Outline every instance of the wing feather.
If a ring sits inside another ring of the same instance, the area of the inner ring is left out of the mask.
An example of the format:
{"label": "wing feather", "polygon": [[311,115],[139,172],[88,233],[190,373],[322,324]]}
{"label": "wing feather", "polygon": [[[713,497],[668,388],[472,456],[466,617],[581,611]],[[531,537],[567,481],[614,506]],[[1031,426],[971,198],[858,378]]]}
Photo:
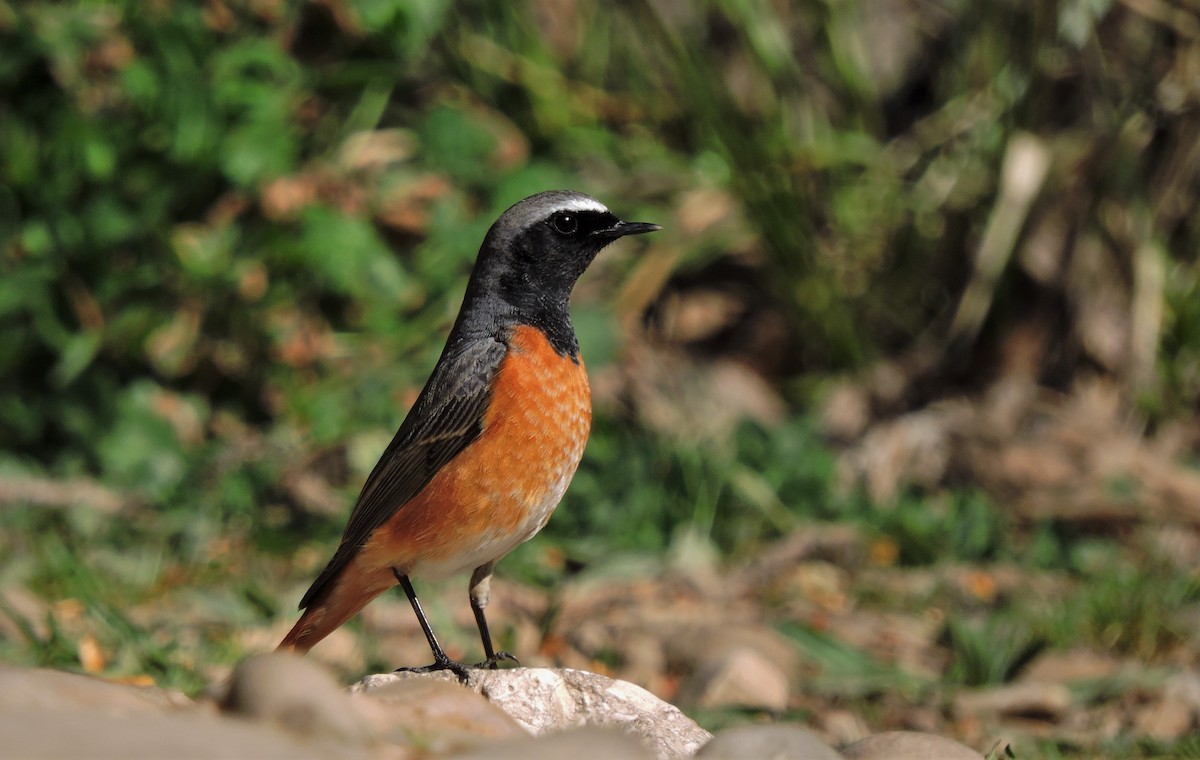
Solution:
{"label": "wing feather", "polygon": [[376,530],[425,487],[437,472],[476,439],[482,431],[484,417],[491,400],[492,382],[508,347],[502,341],[490,338],[448,346],[429,381],[366,481],[350,517],[337,551],[301,600],[300,608],[304,609],[314,602]]}

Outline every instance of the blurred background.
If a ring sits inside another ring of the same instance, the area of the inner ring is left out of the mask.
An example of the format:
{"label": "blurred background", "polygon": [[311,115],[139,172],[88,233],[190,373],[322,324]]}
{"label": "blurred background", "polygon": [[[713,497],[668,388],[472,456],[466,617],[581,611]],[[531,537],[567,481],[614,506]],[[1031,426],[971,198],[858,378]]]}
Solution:
{"label": "blurred background", "polygon": [[[595,392],[595,427],[578,476],[547,530],[500,564],[491,618],[501,643],[528,664],[566,664],[629,678],[682,705],[708,728],[782,714],[840,741],[893,727],[945,732],[983,749],[1006,737],[1028,757],[1200,757],[1200,424],[1200,223],[1200,7],[1190,0],[880,0],[870,3],[691,0],[459,2],[390,0],[69,2],[0,0],[0,658],[199,692],[247,654],[272,648],[295,619],[298,599],[334,549],[356,493],[434,365],[485,229],[507,205],[542,189],[573,188],[598,197],[622,218],[659,222],[665,231],[609,248],[576,288],[573,311]],[[406,602],[386,597],[313,652],[348,679],[428,658]],[[464,580],[418,587],[452,656],[477,657]]]}

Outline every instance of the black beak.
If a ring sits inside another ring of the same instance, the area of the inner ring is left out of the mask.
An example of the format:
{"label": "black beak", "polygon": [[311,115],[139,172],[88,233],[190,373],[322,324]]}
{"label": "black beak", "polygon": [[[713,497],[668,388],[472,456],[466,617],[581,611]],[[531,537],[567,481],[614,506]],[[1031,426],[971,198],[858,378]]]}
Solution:
{"label": "black beak", "polygon": [[651,223],[635,222],[627,222],[619,220],[610,227],[595,230],[592,235],[612,240],[629,235],[642,234],[657,231],[663,228],[659,225]]}

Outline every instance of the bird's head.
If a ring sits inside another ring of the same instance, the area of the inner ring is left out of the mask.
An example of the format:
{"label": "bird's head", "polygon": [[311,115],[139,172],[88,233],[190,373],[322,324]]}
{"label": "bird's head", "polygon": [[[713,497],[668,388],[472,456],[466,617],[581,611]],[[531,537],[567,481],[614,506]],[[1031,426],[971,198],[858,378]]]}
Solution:
{"label": "bird's head", "polygon": [[499,259],[503,267],[532,288],[568,292],[602,248],[621,237],[660,230],[660,225],[640,222],[626,222],[616,217],[598,200],[578,192],[557,190],[540,193],[518,202],[503,213],[489,231],[481,251],[480,264],[485,257]]}

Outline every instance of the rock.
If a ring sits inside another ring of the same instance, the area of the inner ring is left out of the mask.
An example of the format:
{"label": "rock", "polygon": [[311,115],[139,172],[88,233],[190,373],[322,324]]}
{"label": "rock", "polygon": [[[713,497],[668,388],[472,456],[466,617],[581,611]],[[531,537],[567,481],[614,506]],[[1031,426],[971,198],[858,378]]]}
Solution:
{"label": "rock", "polygon": [[585,727],[555,734],[494,743],[463,753],[451,755],[448,760],[561,760],[566,757],[572,760],[652,760],[655,756],[636,739],[619,730],[608,728]]}
{"label": "rock", "polygon": [[1073,706],[1073,699],[1068,688],[1064,684],[1028,681],[961,693],[954,700],[955,711],[960,715],[978,716],[982,714],[997,714],[1002,716],[1032,718],[1057,722]]}
{"label": "rock", "polygon": [[1187,706],[1195,715],[1200,722],[1200,671],[1190,670],[1171,675],[1164,684],[1164,698],[1170,700],[1179,702]]}
{"label": "rock", "polygon": [[693,620],[678,625],[664,619],[657,624],[658,630],[665,631],[664,646],[668,661],[686,672],[694,673],[712,667],[728,655],[739,649],[750,650],[779,670],[786,679],[799,670],[800,658],[796,644],[778,631],[762,623],[746,623],[739,620],[736,615],[718,608],[712,611],[711,620]]}
{"label": "rock", "polygon": [[377,738],[390,744],[413,745],[433,753],[470,749],[477,746],[493,746],[497,741],[528,737],[529,733],[504,711],[481,696],[451,680],[411,677],[383,685],[368,692],[353,695],[352,699],[359,711],[373,727]]}
{"label": "rock", "polygon": [[1172,742],[1179,739],[1193,727],[1193,712],[1188,706],[1180,702],[1164,699],[1159,699],[1138,708],[1133,715],[1133,727],[1136,733],[1161,742]]}
{"label": "rock", "polygon": [[[640,739],[658,758],[688,758],[711,738],[710,734],[672,705],[661,700],[636,685],[580,670],[535,668],[516,668],[500,670],[471,670],[468,688],[482,695],[513,718],[527,730],[536,735],[584,726],[617,728]],[[367,693],[407,679],[432,679],[454,683],[454,676],[444,671],[432,674],[392,673],[369,676],[353,686],[352,693]]]}
{"label": "rock", "polygon": [[1162,742],[1169,742],[1178,740],[1200,723],[1200,674],[1189,670],[1170,676],[1164,683],[1161,695],[1150,703],[1137,709],[1133,718],[1133,724],[1137,732]]}
{"label": "rock", "polygon": [[842,755],[847,760],[936,760],[983,760],[983,756],[968,747],[952,740],[932,734],[898,731],[871,735],[842,749]]}
{"label": "rock", "polygon": [[490,671],[485,673],[480,685],[481,693],[514,717],[517,721],[536,734],[572,726],[600,726],[618,728],[641,739],[659,758],[688,758],[712,736],[675,707],[634,684],[579,670],[531,669],[527,671]]}
{"label": "rock", "polygon": [[737,706],[781,712],[787,708],[790,692],[788,676],[781,667],[752,647],[737,647],[722,652],[701,665],[681,688],[679,697],[681,701],[707,708]]}
{"label": "rock", "polygon": [[[816,727],[835,744],[842,745],[857,741],[871,734],[865,720],[859,715],[847,709],[833,708],[819,711],[814,717],[816,721]],[[912,708],[905,717],[911,716],[917,708]],[[919,728],[910,724],[909,728]],[[936,725],[935,719],[931,724]]]}
{"label": "rock", "polygon": [[289,653],[272,653],[253,656],[239,664],[232,676],[226,692],[220,700],[220,706],[225,711],[276,724],[300,736],[325,735],[342,740],[363,741],[370,732],[354,703],[330,673],[314,661]]}
{"label": "rock", "polygon": [[741,583],[748,588],[760,588],[773,585],[786,576],[800,563],[816,560],[825,561],[844,569],[859,569],[867,553],[866,542],[858,527],[836,524],[819,524],[797,528],[785,537],[759,551],[738,575]]}
{"label": "rock", "polygon": [[855,383],[843,381],[836,384],[827,395],[820,411],[820,421],[823,434],[838,443],[844,445],[849,444],[860,438],[867,429],[872,419],[871,400],[865,388]]}
{"label": "rock", "polygon": [[49,604],[23,586],[14,586],[0,587],[0,638],[15,641],[24,641],[29,644],[44,641],[51,635],[46,621],[49,613]]}
{"label": "rock", "polygon": [[843,756],[823,742],[816,734],[798,726],[782,724],[741,726],[720,731],[696,755],[697,760],[746,760],[750,758],[757,760],[843,760]]}
{"label": "rock", "polygon": [[1021,675],[1020,681],[1059,683],[1064,684],[1079,681],[1093,681],[1112,677],[1118,674],[1122,667],[1121,661],[1107,654],[1097,652],[1087,649],[1075,649],[1066,651],[1048,650],[1033,660]]}
{"label": "rock", "polygon": [[189,706],[194,703],[184,695],[154,687],[142,687],[115,683],[91,676],[39,668],[22,668],[0,665],[0,712],[17,709],[59,709],[69,707],[93,708],[111,715]]}
{"label": "rock", "polygon": [[[222,718],[210,705],[200,705],[178,693],[152,687],[136,687],[72,673],[43,669],[0,666],[0,753],[5,757],[84,757],[98,760],[185,757],[201,760],[208,758],[250,757],[301,760],[324,758],[366,758],[366,750],[359,744],[322,735],[302,741],[281,731],[277,725]],[[317,678],[305,672],[313,666],[302,663],[275,676],[275,691],[294,690],[296,700],[312,692],[330,688],[344,714],[357,718],[349,697],[341,692],[331,678],[317,669]],[[233,686],[234,703],[246,714],[257,714],[250,706],[264,702],[253,693],[270,679],[261,676],[262,664],[246,663]],[[276,693],[274,705],[283,703]]]}
{"label": "rock", "polygon": [[90,760],[159,760],[163,758],[187,758],[191,760],[220,760],[226,758],[254,758],[258,760],[367,760],[365,749],[327,740],[302,742],[269,725],[220,718],[198,709],[170,711],[140,710],[119,714],[94,706],[69,705],[61,708],[36,707],[0,710],[0,743],[5,758],[86,758]]}

